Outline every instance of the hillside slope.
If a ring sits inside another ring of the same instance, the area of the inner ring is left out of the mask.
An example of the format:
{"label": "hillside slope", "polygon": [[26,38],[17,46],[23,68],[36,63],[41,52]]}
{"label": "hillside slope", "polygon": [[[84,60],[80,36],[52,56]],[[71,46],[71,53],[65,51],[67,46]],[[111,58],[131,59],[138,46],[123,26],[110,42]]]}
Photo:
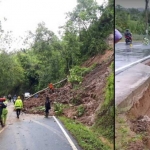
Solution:
{"label": "hillside slope", "polygon": [[[106,79],[108,76],[110,71],[109,67],[111,63],[113,60],[113,51],[108,51],[103,55],[98,55],[96,56],[91,58],[83,64],[84,67],[88,67],[94,64],[96,64],[96,66],[90,73],[86,74],[81,85],[74,88],[73,89],[70,83],[65,83],[67,84],[63,87],[55,89],[55,93],[51,94],[46,90],[41,93],[39,93],[38,98],[33,97],[29,99],[24,101],[24,111],[27,113],[33,113],[44,114],[44,113],[43,109],[40,109],[40,106],[44,106],[45,98],[46,95],[50,95],[49,96],[52,101],[52,109],[50,115],[54,114],[53,107],[53,103],[56,102],[67,104],[68,107],[65,108],[63,112],[64,115],[70,118],[75,118],[81,122],[88,125],[92,125],[93,124],[95,119],[95,115],[97,111],[100,107],[103,102],[106,83]],[[79,105],[81,108],[81,104],[84,111],[83,115],[80,116],[78,113],[79,113]]]}

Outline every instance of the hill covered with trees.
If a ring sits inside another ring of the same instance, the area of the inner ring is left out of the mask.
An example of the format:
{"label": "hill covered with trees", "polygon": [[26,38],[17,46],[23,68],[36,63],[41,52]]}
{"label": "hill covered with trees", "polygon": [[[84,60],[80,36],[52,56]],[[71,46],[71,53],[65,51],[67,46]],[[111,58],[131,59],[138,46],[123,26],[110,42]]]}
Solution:
{"label": "hill covered with trees", "polygon": [[[131,8],[125,8],[119,5],[115,6],[115,27],[121,31],[122,32],[124,32],[126,29],[130,29],[132,33],[137,34],[146,34],[145,32],[146,26],[145,28],[146,22],[146,20],[145,9]],[[148,22],[150,25],[150,17],[148,17]],[[150,16],[150,12],[148,12],[148,16]],[[150,26],[149,28],[149,33],[150,31]]]}

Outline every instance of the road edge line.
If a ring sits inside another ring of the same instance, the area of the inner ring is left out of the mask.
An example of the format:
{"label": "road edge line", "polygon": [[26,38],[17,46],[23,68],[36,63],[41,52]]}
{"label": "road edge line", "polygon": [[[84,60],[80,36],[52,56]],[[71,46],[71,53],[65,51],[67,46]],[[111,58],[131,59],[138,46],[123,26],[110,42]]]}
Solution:
{"label": "road edge line", "polygon": [[53,116],[54,119],[57,123],[66,137],[68,141],[73,149],[74,150],[78,150],[75,145],[71,139],[62,126],[56,118],[57,117]]}

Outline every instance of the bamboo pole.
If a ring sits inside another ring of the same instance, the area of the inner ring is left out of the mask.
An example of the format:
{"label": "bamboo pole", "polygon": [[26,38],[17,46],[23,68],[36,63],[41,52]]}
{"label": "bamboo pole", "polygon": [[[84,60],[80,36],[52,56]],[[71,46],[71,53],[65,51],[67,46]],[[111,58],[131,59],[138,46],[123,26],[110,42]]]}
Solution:
{"label": "bamboo pole", "polygon": [[[48,87],[46,88],[44,88],[44,89],[37,92],[31,95],[30,97],[26,98],[26,100],[32,97],[37,94],[42,92],[50,88]],[[52,85],[56,85],[61,83],[65,81],[66,80],[68,79],[66,78]]]}

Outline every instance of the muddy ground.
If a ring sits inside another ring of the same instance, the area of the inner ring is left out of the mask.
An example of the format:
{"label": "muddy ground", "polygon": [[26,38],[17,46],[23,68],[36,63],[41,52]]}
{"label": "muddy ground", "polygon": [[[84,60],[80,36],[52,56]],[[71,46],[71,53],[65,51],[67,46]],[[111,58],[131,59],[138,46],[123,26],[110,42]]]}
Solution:
{"label": "muddy ground", "polygon": [[[143,93],[143,96],[133,104],[132,108],[125,114],[120,115],[119,113],[118,117],[119,118],[116,124],[116,130],[118,131],[116,136],[117,140],[116,138],[117,144],[118,142],[125,133],[126,137],[126,140],[123,141],[122,144],[125,147],[126,144],[126,150],[149,150],[150,148],[150,93],[150,85],[144,85],[147,86],[147,87]],[[122,131],[122,135],[121,137],[121,133]],[[125,118],[124,120],[122,119]],[[122,126],[122,130],[121,128]]]}
{"label": "muddy ground", "polygon": [[[38,98],[33,97],[28,99],[24,101],[24,112],[28,113],[39,114],[44,114],[44,110],[40,110],[34,109],[35,107],[44,106],[45,98],[48,94],[52,102],[52,108],[50,114],[51,115],[55,115],[54,111],[54,107],[53,107],[55,102],[59,102],[67,105],[62,114],[70,118],[76,119],[81,122],[85,124],[90,126],[94,123],[95,119],[95,115],[97,111],[101,106],[104,100],[104,95],[106,84],[106,80],[110,72],[110,68],[109,67],[111,63],[113,60],[113,51],[109,50],[111,51],[105,51],[107,52],[103,55],[98,55],[94,57],[93,57],[87,61],[81,66],[85,67],[89,67],[94,64],[96,64],[96,67],[89,73],[85,76],[81,85],[74,85],[74,87],[69,83],[67,82],[63,87],[55,89],[55,92],[51,95],[48,90],[46,90],[38,94]],[[84,107],[84,111],[83,115],[79,116],[79,106],[83,106]]]}

